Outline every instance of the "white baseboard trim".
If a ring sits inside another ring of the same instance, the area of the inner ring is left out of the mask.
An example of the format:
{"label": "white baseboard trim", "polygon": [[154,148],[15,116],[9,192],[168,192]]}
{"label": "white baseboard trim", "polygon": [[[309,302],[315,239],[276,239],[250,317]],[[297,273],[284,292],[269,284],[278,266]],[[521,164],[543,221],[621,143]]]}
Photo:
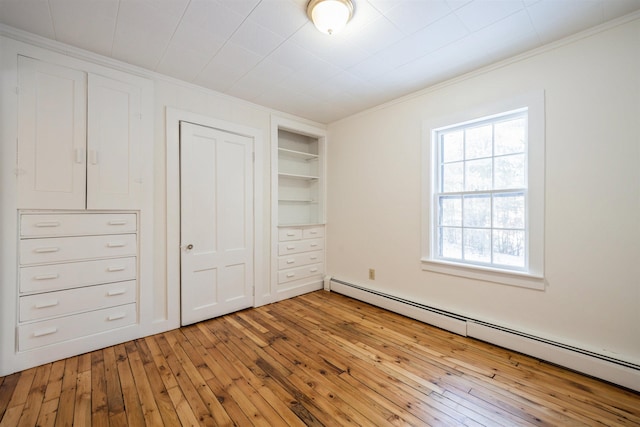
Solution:
{"label": "white baseboard trim", "polygon": [[325,282],[325,289],[365,302],[460,335],[471,337],[509,349],[637,391],[640,391],[640,366],[621,360],[588,351],[502,327],[419,304],[377,291],[372,290],[331,277],[329,287]]}

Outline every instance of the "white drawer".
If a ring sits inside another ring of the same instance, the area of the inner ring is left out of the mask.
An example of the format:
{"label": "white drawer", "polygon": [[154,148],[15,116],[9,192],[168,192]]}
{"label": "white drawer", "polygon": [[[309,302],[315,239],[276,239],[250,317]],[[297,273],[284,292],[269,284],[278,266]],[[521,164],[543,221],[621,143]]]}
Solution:
{"label": "white drawer", "polygon": [[293,268],[310,264],[320,263],[324,262],[324,255],[322,251],[316,251],[314,252],[308,252],[300,254],[296,254],[284,257],[280,257],[278,260],[278,269],[280,270]]}
{"label": "white drawer", "polygon": [[290,270],[280,271],[278,274],[278,283],[284,283],[309,277],[323,275],[323,264],[314,264],[312,265],[296,268]]}
{"label": "white drawer", "polygon": [[30,239],[20,240],[20,264],[23,265],[81,260],[98,258],[132,256],[136,256],[136,234],[124,234],[122,235],[92,236],[73,237]]}
{"label": "white drawer", "polygon": [[74,288],[83,286],[131,280],[136,278],[137,266],[137,260],[135,256],[125,258],[113,258],[109,259],[37,266],[21,267],[19,272],[20,282],[20,292],[46,292],[56,290]]}
{"label": "white drawer", "polygon": [[137,228],[136,214],[132,213],[109,213],[105,214],[95,213],[65,213],[63,214],[22,214],[20,218],[20,233],[21,237],[35,237],[58,236],[115,234],[135,233]]}
{"label": "white drawer", "polygon": [[311,227],[309,228],[305,228],[302,233],[303,233],[302,237],[305,239],[316,238],[323,237],[324,235],[324,228],[322,227]]}
{"label": "white drawer", "polygon": [[83,337],[134,324],[137,320],[136,303],[125,305],[42,321],[18,326],[18,351],[24,351],[69,340]]}
{"label": "white drawer", "polygon": [[136,280],[80,288],[20,297],[20,314],[19,318],[21,322],[29,321],[59,316],[128,304],[136,301]]}
{"label": "white drawer", "polygon": [[298,240],[302,238],[302,230],[298,228],[283,228],[279,229],[279,241],[285,241]]}
{"label": "white drawer", "polygon": [[288,242],[284,242],[279,244],[278,253],[280,255],[285,255],[311,251],[316,251],[320,250],[324,248],[324,239],[311,239],[309,240],[305,240]]}

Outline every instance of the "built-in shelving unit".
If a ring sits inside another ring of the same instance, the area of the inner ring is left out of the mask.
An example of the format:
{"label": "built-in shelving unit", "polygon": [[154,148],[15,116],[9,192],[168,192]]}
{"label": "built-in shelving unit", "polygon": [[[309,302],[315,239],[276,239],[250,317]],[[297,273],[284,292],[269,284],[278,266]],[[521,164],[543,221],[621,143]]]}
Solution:
{"label": "built-in shelving unit", "polygon": [[321,150],[324,145],[324,137],[306,134],[283,128],[278,128],[277,135],[277,163],[278,225],[297,225],[320,224],[324,222],[323,203],[323,154]]}
{"label": "built-in shelving unit", "polygon": [[325,171],[325,153],[326,135],[325,130],[288,120],[274,117],[272,121],[272,164],[273,168],[272,207],[273,228],[272,235],[273,248],[272,255],[272,288],[275,301],[322,288],[324,275]]}

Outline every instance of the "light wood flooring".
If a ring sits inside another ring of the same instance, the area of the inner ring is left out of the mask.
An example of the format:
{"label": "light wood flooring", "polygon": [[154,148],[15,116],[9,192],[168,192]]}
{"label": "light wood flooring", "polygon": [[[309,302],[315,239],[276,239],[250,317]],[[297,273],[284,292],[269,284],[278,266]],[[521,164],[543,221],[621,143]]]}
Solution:
{"label": "light wood flooring", "polygon": [[0,378],[0,426],[190,426],[194,425],[325,426],[358,425],[366,426],[425,425],[509,426],[640,425],[640,394],[551,365],[529,357],[468,338],[461,337],[333,293],[321,291],[255,309],[246,310],[187,327],[52,363]]}

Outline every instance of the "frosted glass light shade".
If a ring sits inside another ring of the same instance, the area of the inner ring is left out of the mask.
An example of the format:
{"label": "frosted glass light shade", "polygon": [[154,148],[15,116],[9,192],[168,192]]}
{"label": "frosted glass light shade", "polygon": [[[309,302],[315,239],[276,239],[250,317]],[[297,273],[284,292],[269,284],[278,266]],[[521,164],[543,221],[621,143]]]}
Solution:
{"label": "frosted glass light shade", "polygon": [[337,33],[343,29],[351,18],[353,14],[353,5],[351,0],[311,0],[307,7],[307,14],[318,30],[326,34],[332,35]]}

